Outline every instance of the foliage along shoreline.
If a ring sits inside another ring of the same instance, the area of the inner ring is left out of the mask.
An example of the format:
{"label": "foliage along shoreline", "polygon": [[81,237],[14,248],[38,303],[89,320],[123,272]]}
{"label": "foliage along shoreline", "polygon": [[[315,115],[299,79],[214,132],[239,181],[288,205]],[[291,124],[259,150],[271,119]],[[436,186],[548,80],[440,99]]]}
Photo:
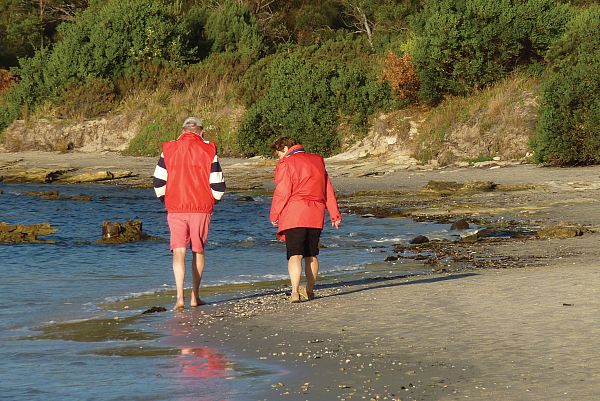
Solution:
{"label": "foliage along shoreline", "polygon": [[[365,136],[375,116],[417,106],[434,109],[453,97],[469,97],[516,74],[541,81],[539,115],[530,146],[537,161],[561,166],[600,163],[600,38],[600,5],[588,1],[568,2],[538,0],[493,2],[489,0],[376,0],[283,1],[267,4],[254,0],[165,2],[160,0],[99,0],[81,3],[54,0],[48,9],[55,11],[62,2],[71,6],[73,14],[40,32],[41,43],[20,54],[15,53],[16,32],[33,17],[11,0],[4,11],[14,16],[0,26],[7,33],[0,44],[0,60],[11,69],[0,96],[0,127],[4,132],[15,119],[47,117],[76,120],[118,113],[128,116],[138,113],[145,116],[127,150],[130,155],[156,155],[161,142],[176,137],[178,123],[186,114],[202,114],[208,127],[220,133],[220,144],[226,153],[247,156],[269,153],[266,144],[280,134],[295,135],[311,150],[330,155]],[[422,160],[450,141],[451,128],[447,122],[422,134],[418,140]],[[494,157],[497,150],[491,145],[481,157]],[[458,114],[446,120],[461,119]]]}

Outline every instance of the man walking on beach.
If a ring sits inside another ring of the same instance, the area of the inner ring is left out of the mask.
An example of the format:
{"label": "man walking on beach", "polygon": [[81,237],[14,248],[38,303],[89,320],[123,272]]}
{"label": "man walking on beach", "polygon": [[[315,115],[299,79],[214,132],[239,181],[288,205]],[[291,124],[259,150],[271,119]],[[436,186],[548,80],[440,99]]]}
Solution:
{"label": "man walking on beach", "polygon": [[[332,226],[338,229],[342,219],[333,187],[325,168],[324,160],[320,155],[306,153],[303,146],[290,137],[281,137],[273,143],[272,148],[279,158],[275,173],[275,188],[270,213],[270,222],[277,227],[277,236],[286,242],[288,269],[292,287],[291,302],[295,303],[301,300],[310,300],[314,298],[314,288],[319,268],[318,260],[320,235],[324,225],[325,207],[328,210]],[[300,288],[303,258],[307,284],[305,288]]]}
{"label": "man walking on beach", "polygon": [[215,202],[221,199],[225,190],[225,184],[218,158],[215,144],[205,140],[202,121],[194,117],[188,117],[183,123],[182,132],[177,140],[163,143],[161,156],[155,169],[153,182],[156,195],[164,204],[168,212],[167,219],[170,231],[170,246],[173,256],[173,269],[177,291],[176,310],[184,309],[184,285],[186,249],[189,243],[193,253],[192,270],[193,283],[190,304],[193,307],[204,304],[199,295],[199,288],[205,264],[204,250],[206,245],[211,217]]}

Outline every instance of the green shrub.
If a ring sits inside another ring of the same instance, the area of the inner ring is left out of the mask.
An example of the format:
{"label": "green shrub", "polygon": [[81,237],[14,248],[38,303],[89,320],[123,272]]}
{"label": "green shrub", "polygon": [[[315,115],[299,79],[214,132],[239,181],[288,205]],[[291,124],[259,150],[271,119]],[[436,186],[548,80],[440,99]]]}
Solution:
{"label": "green shrub", "polygon": [[90,78],[81,84],[75,84],[67,87],[58,104],[57,109],[57,117],[64,118],[79,118],[86,119],[107,114],[115,106],[117,99],[116,89],[114,84],[110,80],[97,78]]}
{"label": "green shrub", "polygon": [[40,17],[38,8],[35,2],[26,2],[19,0],[3,0],[0,4],[0,65],[5,67],[18,65],[18,58],[30,56],[34,55],[34,50],[42,44],[46,38],[44,36],[43,22]]}
{"label": "green shrub", "polygon": [[186,61],[192,63],[203,59],[209,56],[211,48],[211,42],[206,36],[205,30],[206,24],[210,16],[210,12],[206,8],[199,6],[193,6],[185,12],[185,17],[183,21],[183,33],[182,38],[185,48],[189,49],[188,59]]}
{"label": "green shrub", "polygon": [[[338,146],[338,139],[335,131],[337,124],[337,112],[333,103],[333,94],[329,85],[329,79],[334,72],[301,58],[295,54],[278,58],[271,66],[269,74],[272,82],[267,94],[249,111],[249,115],[240,128],[241,138],[258,137],[248,143],[242,144],[241,148],[247,153],[264,153],[264,147],[256,148],[256,142],[263,142],[270,143],[275,137],[283,134],[294,137],[303,142],[307,148],[313,151],[327,153]],[[245,124],[249,120],[253,124]]]}
{"label": "green shrub", "polygon": [[550,65],[542,84],[542,92],[539,117],[536,136],[532,144],[537,161],[558,165],[600,164],[600,35],[600,6],[596,5],[583,11],[570,23],[566,32],[562,37],[549,51],[548,58]]}
{"label": "green shrub", "polygon": [[21,60],[22,64],[20,71],[30,77],[22,80],[0,95],[0,133],[22,114],[22,110],[31,110],[40,98],[41,98],[52,89],[48,87],[41,72],[46,64],[48,59],[49,53],[46,49],[41,49],[32,58]]}
{"label": "green shrub", "polygon": [[417,67],[421,84],[419,95],[422,101],[436,102],[445,94],[465,94],[472,90],[489,84],[506,75],[518,65],[526,65],[543,58],[550,44],[564,32],[564,27],[572,16],[572,9],[569,5],[558,4],[552,0],[528,0],[524,1],[510,0],[493,1],[489,0],[441,0],[427,3],[423,10],[411,23],[416,35],[416,41],[412,51],[413,61]]}
{"label": "green shrub", "polygon": [[177,63],[181,62],[185,53],[181,41],[182,32],[178,20],[178,10],[167,2],[159,0],[109,0],[105,5],[97,9],[89,8],[77,18],[74,24],[63,24],[59,30],[62,38],[53,50],[50,62],[64,63],[71,59],[77,62],[66,63],[72,68],[56,68],[57,73],[62,72],[67,80],[72,77],[79,78],[91,75],[98,77],[111,77],[135,70],[141,65],[157,61]]}
{"label": "green shrub", "polygon": [[234,52],[225,52],[221,53],[212,53],[204,60],[200,64],[188,67],[188,69],[192,68],[196,68],[209,76],[213,77],[215,79],[221,79],[224,77],[228,77],[232,79],[237,79],[242,76],[243,76],[247,69],[253,64],[254,60],[251,56],[247,56]]}
{"label": "green shrub", "polygon": [[255,103],[267,93],[271,84],[269,74],[270,65],[275,58],[275,55],[271,55],[262,58],[250,65],[240,82],[237,92],[238,99],[245,105],[249,107]]}
{"label": "green shrub", "polygon": [[[252,100],[252,88],[257,88],[256,92],[265,94],[256,98],[256,103],[251,105],[239,130],[240,148],[245,155],[269,154],[268,144],[277,136],[286,135],[295,137],[305,145],[308,150],[330,155],[339,148],[340,142],[338,130],[340,116],[349,116],[354,126],[355,131],[365,131],[368,116],[392,103],[388,85],[379,82],[368,63],[362,62],[346,63],[344,58],[352,56],[345,53],[335,53],[346,56],[335,58],[333,54],[319,46],[311,47],[282,49],[262,66],[265,70],[250,68],[245,78],[253,82],[247,84],[246,100]],[[330,43],[325,46],[326,49],[339,48]]]}
{"label": "green shrub", "polygon": [[128,74],[121,77],[117,77],[111,81],[104,78],[98,78],[97,80],[109,82],[114,86],[114,90],[118,97],[124,97],[142,91],[166,89],[176,92],[184,89],[190,80],[191,69],[167,64],[154,63],[141,65],[136,73]]}
{"label": "green shrub", "polygon": [[256,19],[245,4],[234,0],[229,0],[224,2],[218,7],[211,12],[206,23],[205,30],[207,38],[212,44],[212,52],[229,52],[238,53],[245,56],[257,56],[262,52],[263,48],[262,39],[258,32]]}
{"label": "green shrub", "polygon": [[5,128],[9,126],[11,122],[15,120],[19,115],[21,111],[21,107],[19,103],[15,102],[10,99],[14,96],[14,88],[12,88],[0,94],[0,140],[2,139]]}
{"label": "green shrub", "polygon": [[[72,23],[63,23],[58,30],[60,38],[51,50],[41,49],[31,58],[20,60],[20,66],[16,71],[21,81],[6,99],[8,109],[13,110],[26,106],[31,108],[45,100],[59,98],[68,85],[75,85],[91,78],[105,78],[110,79],[140,71],[141,67],[148,64],[177,64],[182,62],[187,54],[181,40],[183,24],[178,23],[178,7],[161,0],[110,0],[106,2],[99,2],[79,14]],[[0,129],[5,128],[10,117],[15,114],[3,109],[1,113]]]}
{"label": "green shrub", "polygon": [[124,153],[137,156],[156,156],[160,154],[162,143],[168,141],[177,139],[181,131],[180,122],[170,116],[157,116],[153,121],[142,127],[140,131],[133,140],[132,139]]}
{"label": "green shrub", "polygon": [[282,135],[270,121],[268,114],[270,112],[265,102],[259,102],[248,110],[238,130],[237,140],[240,153],[245,156],[253,156],[258,154],[267,156],[271,155],[270,145],[277,137]]}
{"label": "green shrub", "polygon": [[292,29],[297,43],[303,45],[308,45],[326,37],[332,30],[341,27],[340,14],[340,3],[335,1],[327,0],[323,0],[312,4],[306,2],[294,12],[292,17],[293,21],[291,21],[293,25]]}

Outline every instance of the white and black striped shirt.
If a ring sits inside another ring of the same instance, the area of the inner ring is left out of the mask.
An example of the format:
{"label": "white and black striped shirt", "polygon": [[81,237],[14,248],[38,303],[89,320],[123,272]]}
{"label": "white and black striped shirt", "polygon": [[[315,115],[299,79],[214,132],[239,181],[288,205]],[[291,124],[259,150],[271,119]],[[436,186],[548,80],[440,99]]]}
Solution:
{"label": "white and black striped shirt", "polygon": [[[217,155],[215,155],[211,165],[211,170],[209,178],[209,182],[212,194],[215,200],[220,200],[224,194],[226,187],[222,170]],[[164,155],[162,152],[156,166],[153,177],[153,184],[156,195],[163,203],[166,191],[166,186],[168,178],[168,173],[164,159]]]}

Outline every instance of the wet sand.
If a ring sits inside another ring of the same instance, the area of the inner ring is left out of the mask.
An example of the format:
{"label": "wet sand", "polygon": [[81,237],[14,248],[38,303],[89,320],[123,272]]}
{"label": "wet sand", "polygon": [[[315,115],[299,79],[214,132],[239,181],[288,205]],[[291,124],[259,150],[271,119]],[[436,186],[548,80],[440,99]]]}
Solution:
{"label": "wet sand", "polygon": [[[256,389],[265,399],[312,400],[389,399],[414,400],[593,400],[600,394],[600,359],[598,355],[600,296],[600,250],[597,231],[600,226],[600,167],[557,169],[526,165],[486,168],[382,170],[376,160],[356,166],[349,163],[328,163],[329,172],[346,209],[359,201],[352,193],[369,191],[359,202],[374,205],[388,193],[385,201],[430,219],[440,215],[495,220],[517,220],[527,225],[543,226],[562,222],[585,226],[586,234],[577,238],[493,241],[466,248],[462,252],[511,257],[513,268],[469,269],[446,274],[350,281],[321,285],[315,301],[289,305],[285,290],[179,313],[170,323],[185,328],[187,334],[176,341],[222,347],[229,356],[275,362],[290,372],[268,388]],[[223,159],[223,167],[232,187],[242,190],[270,191],[273,161]],[[431,180],[450,181],[491,181],[505,186],[523,185],[523,189],[469,194],[464,196],[424,197],[417,192]],[[155,158],[116,158],[106,154],[83,156],[89,168],[127,165],[146,179],[154,168]],[[23,154],[0,154],[0,162],[20,158],[33,166],[59,162],[77,164],[77,157],[56,155],[46,160],[34,152]]]}

